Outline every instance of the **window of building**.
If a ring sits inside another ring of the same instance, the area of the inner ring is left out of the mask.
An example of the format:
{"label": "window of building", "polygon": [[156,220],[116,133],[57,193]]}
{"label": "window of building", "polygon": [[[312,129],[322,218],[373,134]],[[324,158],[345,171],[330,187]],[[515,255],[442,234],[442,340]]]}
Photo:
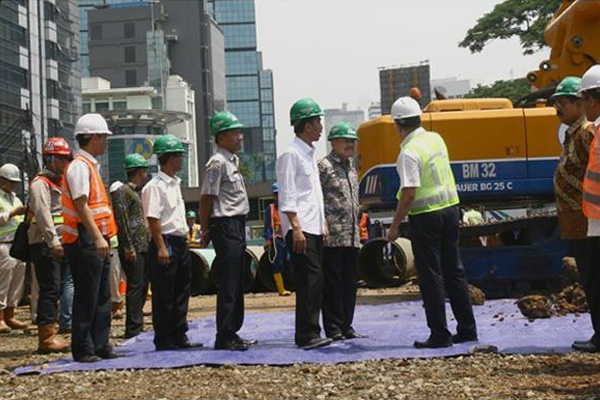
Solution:
{"label": "window of building", "polygon": [[127,102],[125,101],[113,101],[113,110],[123,110],[127,109]]}
{"label": "window of building", "polygon": [[91,104],[89,103],[83,103],[82,106],[82,110],[83,114],[90,113],[91,111]]}
{"label": "window of building", "polygon": [[96,102],[95,105],[95,111],[97,112],[101,112],[108,111],[109,109],[109,103],[107,102]]}
{"label": "window of building", "polygon": [[136,62],[136,50],[135,46],[126,46],[128,47],[124,47],[124,61],[127,63],[131,63]]}
{"label": "window of building", "polygon": [[125,70],[125,85],[128,87],[136,87],[137,85],[137,71],[135,70]]}
{"label": "window of building", "polygon": [[102,25],[101,25],[95,24],[97,25],[92,25],[90,31],[90,40],[94,41],[95,40],[102,40],[103,36]]}
{"label": "window of building", "polygon": [[127,38],[134,38],[135,36],[135,23],[124,23],[124,37]]}

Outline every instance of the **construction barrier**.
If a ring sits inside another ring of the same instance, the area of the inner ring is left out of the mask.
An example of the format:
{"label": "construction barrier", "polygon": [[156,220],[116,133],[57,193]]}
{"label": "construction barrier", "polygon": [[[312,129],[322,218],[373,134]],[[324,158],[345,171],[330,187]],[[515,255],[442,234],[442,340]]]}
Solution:
{"label": "construction barrier", "polygon": [[359,257],[359,276],[371,287],[383,287],[398,286],[406,282],[409,278],[415,274],[415,269],[414,256],[411,245],[410,240],[403,238],[399,238],[394,242],[390,242],[386,239],[382,238],[377,238],[370,241],[362,247]]}

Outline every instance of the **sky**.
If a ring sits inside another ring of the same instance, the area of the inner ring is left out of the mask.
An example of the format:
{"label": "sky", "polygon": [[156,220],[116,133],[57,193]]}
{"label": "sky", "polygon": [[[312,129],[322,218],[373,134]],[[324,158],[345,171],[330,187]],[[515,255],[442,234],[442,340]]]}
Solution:
{"label": "sky", "polygon": [[[453,77],[470,80],[472,88],[478,84],[490,84],[497,80],[523,77],[549,56],[549,48],[528,57],[523,55],[517,39],[493,41],[479,54],[471,54],[468,49],[459,48],[458,44],[481,16],[490,11],[501,0],[256,0],[258,49],[263,52],[263,67],[273,70],[278,155],[285,150],[293,136],[289,121],[289,109],[296,100],[305,97],[314,97],[322,108],[340,108],[343,101],[352,109],[360,107],[366,112],[371,101],[380,101],[378,68],[430,61],[432,80]],[[325,131],[318,145],[317,157],[325,156]]]}

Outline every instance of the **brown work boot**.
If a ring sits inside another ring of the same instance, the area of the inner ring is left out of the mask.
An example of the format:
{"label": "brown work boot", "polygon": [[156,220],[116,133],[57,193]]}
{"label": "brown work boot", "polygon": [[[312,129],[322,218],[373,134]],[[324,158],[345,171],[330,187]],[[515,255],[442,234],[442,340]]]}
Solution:
{"label": "brown work boot", "polygon": [[20,330],[24,329],[28,327],[28,324],[20,321],[15,318],[14,313],[14,307],[7,307],[4,311],[4,320],[6,323],[11,329]]}
{"label": "brown work boot", "polygon": [[0,334],[7,334],[12,332],[12,329],[7,325],[6,324],[4,320],[4,309],[0,309]]}
{"label": "brown work boot", "polygon": [[57,328],[55,324],[50,324],[46,325],[42,325],[38,326],[38,334],[39,340],[38,353],[40,354],[59,353],[70,352],[70,346],[68,342],[56,335],[57,331]]}

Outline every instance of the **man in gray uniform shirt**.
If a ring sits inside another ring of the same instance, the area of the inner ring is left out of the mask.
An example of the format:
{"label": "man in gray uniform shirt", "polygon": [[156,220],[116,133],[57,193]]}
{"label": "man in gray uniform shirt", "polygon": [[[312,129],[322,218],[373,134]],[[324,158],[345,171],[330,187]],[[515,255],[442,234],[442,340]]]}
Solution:
{"label": "man in gray uniform shirt", "polygon": [[237,333],[242,328],[244,317],[244,279],[243,260],[246,248],[245,226],[249,205],[243,177],[239,169],[239,158],[234,154],[241,149],[243,136],[241,129],[243,126],[233,114],[227,111],[221,111],[210,118],[210,129],[217,145],[216,153],[208,160],[202,185],[200,204],[200,219],[202,235],[201,246],[206,246],[212,238],[220,270],[217,298],[217,331],[214,349],[245,351],[257,342],[242,339]]}

